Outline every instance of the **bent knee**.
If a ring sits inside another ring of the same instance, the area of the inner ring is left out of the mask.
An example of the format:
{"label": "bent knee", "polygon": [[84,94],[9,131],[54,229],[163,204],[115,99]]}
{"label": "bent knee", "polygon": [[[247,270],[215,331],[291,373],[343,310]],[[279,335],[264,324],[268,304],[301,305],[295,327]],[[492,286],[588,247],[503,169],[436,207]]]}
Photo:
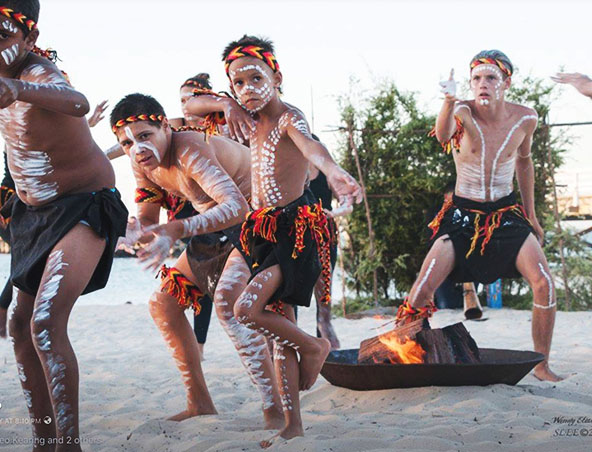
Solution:
{"label": "bent knee", "polygon": [[252,294],[248,293],[243,293],[239,298],[235,304],[233,311],[236,318],[240,323],[247,324],[253,322],[255,311],[252,304]]}

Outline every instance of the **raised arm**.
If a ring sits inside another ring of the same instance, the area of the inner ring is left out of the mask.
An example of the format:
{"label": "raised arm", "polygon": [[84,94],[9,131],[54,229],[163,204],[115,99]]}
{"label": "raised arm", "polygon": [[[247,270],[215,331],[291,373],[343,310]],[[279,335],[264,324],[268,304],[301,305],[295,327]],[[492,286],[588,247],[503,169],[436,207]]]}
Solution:
{"label": "raised arm", "polygon": [[219,112],[223,113],[228,127],[231,138],[242,143],[247,142],[251,132],[255,130],[255,123],[249,114],[233,99],[229,97],[206,94],[201,94],[188,99],[184,106],[184,113],[201,117],[205,117],[209,114]]}
{"label": "raised arm", "polygon": [[531,157],[531,153],[533,134],[536,128],[537,122],[534,120],[530,120],[525,123],[526,131],[526,135],[523,141],[520,145],[517,152],[516,171],[516,177],[521,195],[522,201],[528,218],[533,225],[537,237],[541,243],[544,237],[544,232],[537,219],[535,210],[534,197],[534,165]]}
{"label": "raised arm", "polygon": [[354,178],[341,168],[334,160],[325,146],[320,142],[313,138],[307,122],[301,113],[294,111],[289,111],[284,118],[280,119],[280,123],[285,123],[286,132],[306,159],[326,175],[328,183],[341,204],[351,205],[354,201],[357,203],[361,202],[362,198],[361,188]]}
{"label": "raised arm", "polygon": [[585,75],[580,73],[559,73],[554,76],[550,78],[557,83],[564,84],[569,84],[573,86],[582,94],[588,97],[592,98],[592,79]]}
{"label": "raised arm", "polygon": [[49,64],[35,64],[28,67],[24,70],[19,80],[0,78],[0,107],[4,108],[16,101],[26,102],[44,109],[76,117],[84,117],[89,111],[89,103],[84,95],[73,89],[56,67]]}
{"label": "raised arm", "polygon": [[438,115],[436,123],[435,132],[436,137],[440,143],[446,143],[452,138],[457,129],[457,125],[454,117],[455,113],[455,106],[457,101],[456,94],[456,83],[454,79],[454,69],[452,69],[448,80],[440,82],[441,91],[444,95],[444,102]]}

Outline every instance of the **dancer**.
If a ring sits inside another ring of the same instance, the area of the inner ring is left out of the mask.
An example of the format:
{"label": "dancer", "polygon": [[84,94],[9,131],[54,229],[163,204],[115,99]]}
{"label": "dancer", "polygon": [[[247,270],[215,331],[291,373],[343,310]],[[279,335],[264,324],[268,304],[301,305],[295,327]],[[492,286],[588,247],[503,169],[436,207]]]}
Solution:
{"label": "dancer", "polygon": [[[252,184],[252,204],[256,211],[250,213],[242,227],[241,236],[243,251],[252,258],[250,282],[234,307],[237,320],[275,340],[274,361],[283,404],[286,425],[278,435],[286,439],[303,435],[298,391],[309,389],[314,384],[331,346],[327,339],[310,336],[296,326],[293,305],[309,306],[314,286],[322,270],[325,281],[324,302],[330,301],[328,290],[331,275],[330,248],[332,239],[322,206],[305,187],[310,161],[325,174],[330,185],[342,204],[352,204],[354,200],[361,201],[361,190],[355,180],[335,163],[324,146],[312,138],[306,121],[300,111],[282,102],[278,95],[282,80],[271,42],[255,37],[246,36],[226,46],[223,56],[232,91],[241,105],[251,114],[256,124],[255,129],[248,134],[251,150]],[[274,439],[261,442],[264,447],[270,446]]]}
{"label": "dancer", "polygon": [[[13,295],[13,287],[9,277],[0,295],[0,338],[6,338],[6,329],[8,309],[12,301]],[[10,198],[14,193],[15,186],[9,171],[6,152],[4,152],[4,176],[0,188],[0,209]],[[106,107],[106,100],[95,107],[93,114],[88,119],[89,127],[93,127],[103,119],[102,114]],[[0,235],[6,244],[10,245],[9,219],[7,218],[4,227],[0,225]]]}
{"label": "dancer", "polygon": [[[448,153],[453,152],[457,176],[455,192],[451,200],[447,201],[431,223],[433,244],[424,261],[418,278],[410,291],[409,300],[412,308],[419,308],[429,303],[435,290],[449,274],[454,281],[491,283],[502,277],[514,278],[523,276],[531,287],[534,295],[532,332],[535,350],[544,354],[546,359],[535,368],[535,376],[541,380],[559,381],[559,377],[550,370],[548,362],[556,309],[555,290],[549,267],[541,247],[543,232],[534,211],[534,170],[531,154],[532,139],[537,123],[537,114],[533,109],[505,101],[505,92],[510,86],[513,67],[507,56],[500,51],[493,50],[479,52],[471,61],[470,87],[475,100],[459,101],[456,97],[456,85],[452,72],[449,80],[441,83],[445,99],[437,120],[434,134]],[[514,174],[518,182],[524,206],[517,204],[513,186]]]}
{"label": "dancer", "polygon": [[550,78],[557,83],[564,84],[569,84],[576,88],[580,93],[592,99],[592,80],[587,76],[583,74],[577,73],[559,73],[554,76]]}
{"label": "dancer", "polygon": [[[209,394],[201,368],[196,340],[184,314],[185,307],[191,307],[199,314],[201,297],[205,292],[213,296],[216,312],[224,328],[229,335],[263,400],[263,411],[267,428],[280,428],[283,424],[279,393],[273,378],[273,368],[264,337],[238,323],[233,314],[234,303],[247,283],[249,271],[238,248],[241,221],[249,210],[246,198],[250,197],[250,165],[248,148],[223,137],[211,136],[206,143],[205,134],[191,131],[172,132],[160,103],[148,96],[133,93],[120,101],[111,113],[111,123],[121,146],[130,157],[137,184],[138,219],[131,222],[126,240],[128,247],[139,240],[147,245],[136,254],[155,271],[168,254],[172,243],[183,237],[192,237],[188,246],[172,268],[161,268],[162,284],[150,299],[150,310],[154,320],[171,349],[187,389],[187,409],[169,419],[180,421],[192,416],[216,413],[215,408]],[[200,214],[183,220],[176,220],[158,226],[158,213],[163,190],[190,201]]]}
{"label": "dancer", "polygon": [[114,186],[115,179],[112,167],[92,138],[84,115],[90,110],[86,98],[71,87],[57,67],[39,54],[48,55],[36,48],[39,3],[35,0],[7,1],[0,8],[2,35],[0,51],[0,130],[6,143],[9,169],[18,193],[3,206],[2,215],[10,218],[11,250],[11,279],[18,291],[15,306],[9,324],[9,332],[13,341],[19,375],[30,417],[40,419],[53,413],[51,423],[33,423],[34,450],[79,451],[78,366],[66,331],[71,310],[79,295],[103,288],[108,278],[117,237],[125,233],[127,212]]}

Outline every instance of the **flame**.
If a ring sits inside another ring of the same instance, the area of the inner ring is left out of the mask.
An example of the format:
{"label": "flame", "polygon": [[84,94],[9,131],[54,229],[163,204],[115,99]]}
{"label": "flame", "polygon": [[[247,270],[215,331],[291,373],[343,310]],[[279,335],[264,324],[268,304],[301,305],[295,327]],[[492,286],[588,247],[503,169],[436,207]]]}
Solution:
{"label": "flame", "polygon": [[423,358],[426,352],[423,349],[418,343],[406,337],[404,341],[401,341],[396,335],[386,336],[388,335],[383,335],[378,338],[380,342],[386,346],[393,354],[389,359],[392,364],[418,364],[424,362]]}

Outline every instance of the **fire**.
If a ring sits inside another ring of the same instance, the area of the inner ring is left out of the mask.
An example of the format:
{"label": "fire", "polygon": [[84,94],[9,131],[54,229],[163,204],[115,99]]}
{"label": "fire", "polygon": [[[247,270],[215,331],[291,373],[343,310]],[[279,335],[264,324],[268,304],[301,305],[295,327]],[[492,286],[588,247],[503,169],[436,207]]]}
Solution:
{"label": "fire", "polygon": [[378,338],[380,342],[386,346],[393,354],[389,359],[392,364],[418,364],[424,362],[423,358],[426,352],[423,349],[418,343],[406,337],[402,343],[398,337],[393,335],[389,336],[383,335]]}

